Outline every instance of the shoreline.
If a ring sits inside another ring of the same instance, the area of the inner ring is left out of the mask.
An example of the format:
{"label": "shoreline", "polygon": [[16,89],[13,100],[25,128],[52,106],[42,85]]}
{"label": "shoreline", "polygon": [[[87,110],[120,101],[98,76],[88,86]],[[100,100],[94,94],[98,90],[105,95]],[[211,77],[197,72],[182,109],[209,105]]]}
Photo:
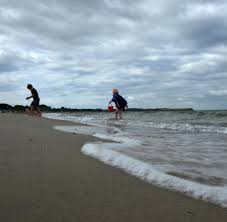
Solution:
{"label": "shoreline", "polygon": [[25,116],[21,114],[0,114],[0,133],[1,137],[0,146],[0,172],[2,176],[0,181],[1,185],[0,192],[1,197],[0,204],[0,218],[3,221],[24,221],[109,221],[182,221],[227,221],[227,210],[210,203],[190,198],[181,193],[156,187],[126,173],[121,170],[104,164],[98,160],[89,157],[81,153],[81,147],[86,143],[96,141],[94,137],[80,134],[64,133],[51,128],[56,125],[76,125],[76,123],[60,120],[53,120],[46,118],[38,118]]}
{"label": "shoreline", "polygon": [[102,141],[102,143],[97,143],[96,141],[87,143],[81,148],[81,152],[85,155],[89,156],[102,162],[112,167],[117,168],[123,171],[132,176],[134,176],[158,188],[166,189],[166,190],[178,192],[189,197],[219,206],[227,210],[227,196],[226,188],[220,185],[220,186],[213,184],[203,183],[199,183],[197,180],[188,178],[182,174],[178,174],[174,172],[167,173],[159,171],[154,167],[136,158],[124,154],[115,150],[116,146],[124,146],[119,149],[124,149],[124,147],[135,146],[134,141],[133,140],[130,146],[128,140],[126,144],[123,139],[119,139],[109,136],[95,133],[93,134],[88,133],[89,131],[80,130],[80,125],[90,128],[96,127],[87,123],[82,123],[68,119],[63,121],[67,121],[71,123],[75,123],[75,127],[67,126],[55,126],[54,129],[62,132],[73,133],[80,133],[84,135],[90,135],[95,138]]}

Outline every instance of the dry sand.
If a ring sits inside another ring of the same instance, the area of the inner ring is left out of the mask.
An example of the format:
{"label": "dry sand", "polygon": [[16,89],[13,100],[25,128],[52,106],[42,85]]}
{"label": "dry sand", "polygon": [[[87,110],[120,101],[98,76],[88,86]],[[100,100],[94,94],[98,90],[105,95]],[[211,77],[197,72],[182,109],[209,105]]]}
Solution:
{"label": "dry sand", "polygon": [[227,222],[227,210],[217,206],[187,197],[180,193],[157,188],[125,173],[120,170],[107,166],[96,160],[81,154],[80,150],[83,144],[88,141],[94,140],[94,138],[88,136],[59,132],[52,129],[53,125],[67,125],[62,121],[55,121],[42,118],[30,117],[18,114],[0,114],[0,222],[76,222],[80,221],[87,222],[118,222],[141,222],[145,221],[162,222]]}

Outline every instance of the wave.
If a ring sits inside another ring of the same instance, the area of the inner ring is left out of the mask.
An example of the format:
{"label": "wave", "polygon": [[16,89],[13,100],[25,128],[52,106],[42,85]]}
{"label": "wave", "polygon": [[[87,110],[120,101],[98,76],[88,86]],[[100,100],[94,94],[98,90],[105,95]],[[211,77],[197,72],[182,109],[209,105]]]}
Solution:
{"label": "wave", "polygon": [[227,134],[227,127],[221,126],[201,125],[197,124],[183,123],[160,123],[152,122],[142,123],[136,122],[138,123],[129,123],[129,125],[133,125],[149,127],[161,129],[174,130],[179,131],[198,132],[216,133],[220,133]]}
{"label": "wave", "polygon": [[171,123],[172,124],[165,123],[161,123],[159,124],[151,124],[154,128],[154,126],[163,129],[170,129],[183,131],[198,132],[208,132],[213,133],[211,132],[218,133],[227,133],[227,128],[225,127],[208,126],[200,125],[194,125],[186,123],[187,124]]}
{"label": "wave", "polygon": [[130,174],[156,186],[172,190],[181,192],[189,196],[216,204],[220,205],[227,208],[227,186],[211,186],[192,181],[172,175],[167,172],[160,171],[154,167],[153,167],[152,163],[147,163],[130,156],[128,156],[121,152],[126,147],[133,147],[141,145],[141,141],[125,137],[120,137],[118,133],[117,134],[107,135],[105,133],[105,127],[103,128],[91,126],[55,126],[54,128],[61,131],[81,133],[96,136],[94,137],[114,142],[102,143],[87,143],[82,147],[81,152],[84,154],[92,157],[98,159],[103,162],[114,167],[119,168]]}
{"label": "wave", "polygon": [[62,120],[64,120],[74,122],[84,123],[95,120],[96,119],[92,116],[75,116],[71,114],[63,113],[65,114],[59,113],[45,113],[44,112],[43,117],[51,119]]}
{"label": "wave", "polygon": [[[94,115],[78,116],[73,116],[65,114],[61,114],[55,113],[51,114],[47,113],[49,114],[44,114],[45,117],[55,119],[59,119],[66,120],[74,122],[78,122],[88,124],[96,125],[108,124],[109,120],[112,125],[123,125],[142,127],[150,127],[158,129],[162,129],[180,131],[192,132],[213,133],[220,133],[227,134],[227,122],[221,122],[218,126],[216,125],[212,125],[212,124],[208,122],[204,122],[200,124],[189,123],[185,123],[155,122],[148,121],[147,119],[134,120],[131,120],[114,122],[114,124],[112,119],[107,119],[102,117],[92,116]],[[222,113],[217,112],[216,116]],[[211,115],[215,114],[212,111]],[[208,112],[205,115],[210,115],[210,114],[207,114]]]}
{"label": "wave", "polygon": [[107,164],[121,169],[130,174],[148,182],[159,187],[182,192],[189,196],[223,206],[223,207],[227,207],[227,187],[210,186],[197,183],[193,182],[180,178],[161,172],[155,169],[149,164],[145,163],[141,161],[125,155],[114,150],[110,148],[117,145],[109,143],[98,144],[92,143],[88,143],[83,146],[82,151],[84,154],[100,160],[101,161]]}
{"label": "wave", "polygon": [[213,118],[214,117],[225,117],[223,118],[227,117],[227,111],[198,111],[194,114],[197,114],[199,116],[205,116]]}

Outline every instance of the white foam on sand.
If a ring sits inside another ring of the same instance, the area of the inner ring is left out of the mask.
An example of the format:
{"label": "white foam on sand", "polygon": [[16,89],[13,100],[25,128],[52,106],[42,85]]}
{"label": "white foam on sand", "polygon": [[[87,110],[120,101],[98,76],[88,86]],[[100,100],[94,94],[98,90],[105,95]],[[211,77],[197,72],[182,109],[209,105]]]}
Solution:
{"label": "white foam on sand", "polygon": [[192,197],[217,204],[227,208],[227,187],[218,187],[205,185],[172,176],[153,168],[152,165],[146,163],[128,156],[127,156],[112,149],[112,147],[118,145],[111,143],[105,143],[99,144],[90,143],[84,145],[81,152],[92,157],[98,159],[107,164],[121,169],[128,173],[154,185],[160,187],[182,192],[187,195]]}
{"label": "white foam on sand", "polygon": [[98,128],[93,126],[55,126],[54,128],[57,130],[73,133],[79,133],[83,134],[92,135],[98,138],[112,140],[114,143],[91,143],[85,144],[82,148],[82,153],[97,159],[107,164],[121,169],[128,173],[154,185],[164,188],[172,190],[179,191],[189,196],[199,199],[217,204],[227,208],[227,187],[211,186],[202,184],[184,179],[174,176],[170,175],[155,168],[150,164],[141,161],[132,157],[126,155],[118,151],[125,149],[123,147],[131,147],[140,145],[140,141],[139,141],[125,137],[120,137],[116,135],[107,135],[105,127]]}

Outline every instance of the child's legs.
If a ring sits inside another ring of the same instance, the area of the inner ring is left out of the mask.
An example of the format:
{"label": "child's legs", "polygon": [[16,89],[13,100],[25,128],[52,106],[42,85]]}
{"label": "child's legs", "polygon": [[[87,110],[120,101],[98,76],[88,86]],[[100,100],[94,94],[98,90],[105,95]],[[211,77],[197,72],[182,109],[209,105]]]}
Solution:
{"label": "child's legs", "polygon": [[39,106],[34,106],[33,111],[33,113],[39,116],[41,116],[41,112]]}
{"label": "child's legs", "polygon": [[32,115],[34,111],[35,107],[34,109],[34,106],[30,106],[29,110],[27,110],[27,114],[30,115]]}
{"label": "child's legs", "polygon": [[118,111],[119,113],[118,108],[115,112],[115,119],[119,118],[118,117]]}
{"label": "child's legs", "polygon": [[119,109],[119,118],[122,119],[122,111],[123,110]]}
{"label": "child's legs", "polygon": [[39,107],[37,107],[37,111],[39,117],[40,116],[42,115],[41,111]]}
{"label": "child's legs", "polygon": [[25,110],[25,114],[29,114],[30,110],[29,108]]}

